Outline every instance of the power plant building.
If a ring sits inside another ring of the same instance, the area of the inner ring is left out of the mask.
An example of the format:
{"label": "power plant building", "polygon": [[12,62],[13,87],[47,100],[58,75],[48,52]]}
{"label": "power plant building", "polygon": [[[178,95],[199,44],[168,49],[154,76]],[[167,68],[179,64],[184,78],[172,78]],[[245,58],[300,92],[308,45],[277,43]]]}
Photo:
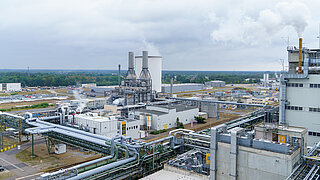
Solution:
{"label": "power plant building", "polygon": [[302,48],[302,40],[300,38],[299,49],[292,47],[288,47],[289,72],[281,76],[280,101],[281,99],[280,108],[280,123],[291,126],[304,127],[308,129],[308,145],[311,146],[320,141],[320,126],[319,122],[320,110],[320,76],[319,72],[320,58],[320,49],[312,49]]}

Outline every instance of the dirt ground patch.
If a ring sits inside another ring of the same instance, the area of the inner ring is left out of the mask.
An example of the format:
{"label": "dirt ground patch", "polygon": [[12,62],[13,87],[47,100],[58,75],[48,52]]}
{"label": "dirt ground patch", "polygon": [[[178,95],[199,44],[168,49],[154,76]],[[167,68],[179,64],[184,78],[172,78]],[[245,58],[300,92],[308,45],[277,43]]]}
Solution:
{"label": "dirt ground patch", "polygon": [[11,172],[7,170],[6,170],[2,172],[0,172],[0,180],[2,179],[6,179],[13,176],[14,174]]}
{"label": "dirt ground patch", "polygon": [[45,171],[62,168],[68,166],[70,166],[74,164],[78,164],[84,162],[99,158],[102,155],[89,152],[83,152],[76,148],[71,147],[67,146],[67,152],[63,154],[53,154],[55,153],[48,154],[48,152],[47,148],[45,144],[38,144],[40,145],[35,145],[34,150],[35,157],[31,158],[31,151],[32,151],[31,147],[26,149],[22,151],[16,155],[16,158],[40,170]]}

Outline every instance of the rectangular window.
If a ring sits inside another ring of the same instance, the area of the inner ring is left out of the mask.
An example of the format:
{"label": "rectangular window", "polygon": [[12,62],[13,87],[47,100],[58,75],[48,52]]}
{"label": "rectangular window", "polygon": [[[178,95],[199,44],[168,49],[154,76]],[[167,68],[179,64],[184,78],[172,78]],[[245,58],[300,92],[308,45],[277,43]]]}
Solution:
{"label": "rectangular window", "polygon": [[296,106],[295,105],[294,110],[298,110],[298,107]]}
{"label": "rectangular window", "polygon": [[313,88],[313,84],[310,84],[310,88]]}
{"label": "rectangular window", "polygon": [[317,136],[320,136],[320,133],[317,132],[317,134],[316,132]]}
{"label": "rectangular window", "polygon": [[312,132],[314,137],[315,136],[318,134],[316,132]]}
{"label": "rectangular window", "polygon": [[303,87],[303,84],[299,84],[299,87]]}
{"label": "rectangular window", "polygon": [[311,133],[309,130],[308,135],[312,135],[312,131]]}
{"label": "rectangular window", "polygon": [[302,107],[299,107],[299,111],[302,111],[303,110]]}
{"label": "rectangular window", "polygon": [[318,84],[314,84],[314,88],[318,88]]}

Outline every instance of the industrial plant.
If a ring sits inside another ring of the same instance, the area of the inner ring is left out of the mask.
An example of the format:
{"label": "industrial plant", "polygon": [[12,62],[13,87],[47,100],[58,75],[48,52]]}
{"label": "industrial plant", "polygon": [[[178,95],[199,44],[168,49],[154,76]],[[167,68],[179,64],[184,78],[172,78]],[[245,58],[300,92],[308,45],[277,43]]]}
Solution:
{"label": "industrial plant", "polygon": [[[167,176],[176,179],[208,179],[212,180],[229,179],[249,180],[260,179],[318,179],[320,175],[319,167],[320,128],[318,124],[319,102],[318,93],[319,85],[319,49],[309,49],[302,46],[302,39],[299,39],[299,48],[288,46],[289,71],[273,78],[269,78],[269,74],[265,73],[260,83],[245,88],[219,80],[209,81],[204,84],[189,83],[185,84],[173,84],[173,77],[170,84],[162,84],[162,56],[148,54],[148,51],[142,51],[142,56],[134,56],[133,52],[128,52],[128,69],[125,77],[121,78],[120,65],[118,75],[118,85],[100,87],[93,83],[67,88],[72,94],[66,92],[59,96],[55,90],[49,90],[56,95],[32,95],[38,101],[45,98],[56,101],[49,109],[18,111],[16,113],[0,112],[1,142],[0,154],[15,151],[16,145],[8,146],[3,145],[5,137],[15,139],[19,147],[30,148],[31,158],[39,157],[40,144],[45,145],[45,154],[50,157],[54,155],[58,158],[69,151],[89,152],[89,156],[99,155],[98,157],[57,168],[52,168],[29,176],[40,180],[64,179],[162,179]],[[29,96],[14,95],[18,101],[8,97],[1,98],[3,102],[14,102],[25,103]],[[0,86],[7,91],[21,91],[21,86],[7,84]]]}

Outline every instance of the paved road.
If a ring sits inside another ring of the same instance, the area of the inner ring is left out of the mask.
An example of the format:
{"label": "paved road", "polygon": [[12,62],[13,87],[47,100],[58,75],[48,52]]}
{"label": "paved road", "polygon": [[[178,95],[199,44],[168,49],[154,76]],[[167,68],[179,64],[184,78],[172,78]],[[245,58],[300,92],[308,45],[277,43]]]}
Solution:
{"label": "paved road", "polygon": [[[27,142],[29,143],[22,144],[20,150],[17,148],[12,149],[5,152],[0,153],[0,165],[1,165],[6,169],[14,173],[14,176],[7,179],[29,180],[33,179],[37,179],[41,173],[37,169],[27,165],[27,164],[20,161],[21,160],[16,159],[15,155],[25,149],[30,147],[31,146],[31,142]],[[44,139],[36,139],[34,143],[37,144],[44,143]]]}

